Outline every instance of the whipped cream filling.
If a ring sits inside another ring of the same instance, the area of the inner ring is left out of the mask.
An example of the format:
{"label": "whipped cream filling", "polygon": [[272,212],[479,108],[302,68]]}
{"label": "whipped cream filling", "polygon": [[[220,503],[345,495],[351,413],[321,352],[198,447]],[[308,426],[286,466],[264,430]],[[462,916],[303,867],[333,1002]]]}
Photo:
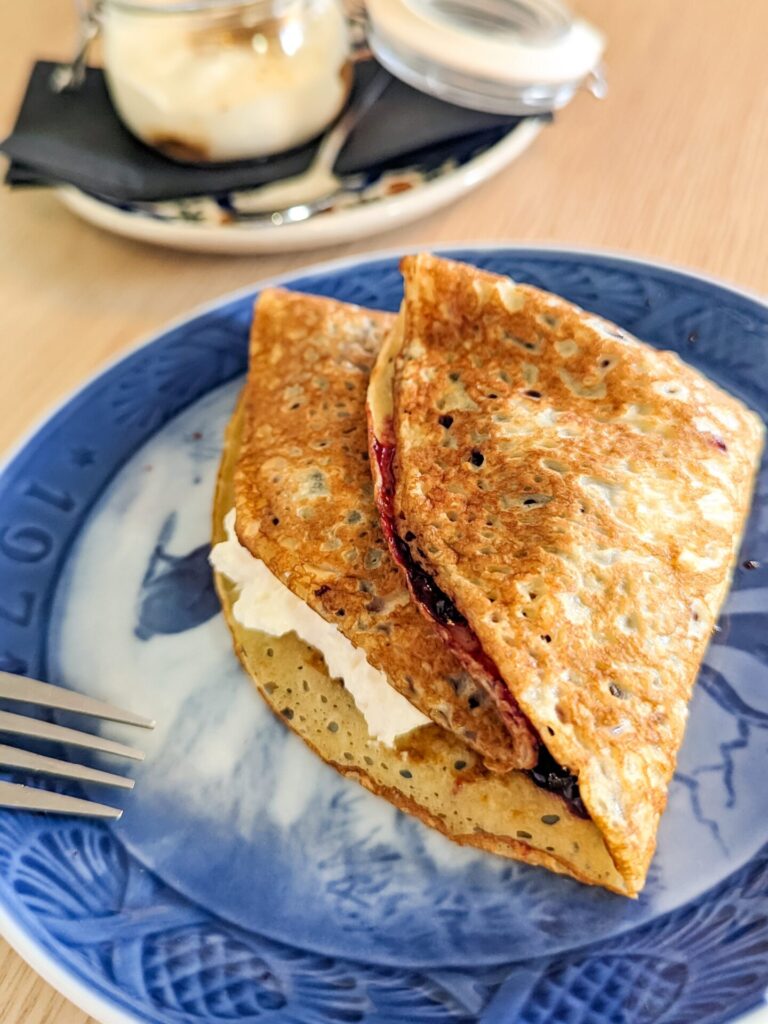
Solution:
{"label": "whipped cream filling", "polygon": [[341,679],[365,719],[371,737],[391,746],[397,737],[431,721],[391,686],[385,674],[371,665],[362,650],[356,647],[334,624],[327,621],[293,593],[239,542],[235,530],[236,513],[234,508],[227,513],[224,522],[227,539],[211,548],[210,562],[214,569],[229,579],[240,590],[233,608],[234,618],[244,627],[279,637],[293,632],[321,653],[331,676]]}

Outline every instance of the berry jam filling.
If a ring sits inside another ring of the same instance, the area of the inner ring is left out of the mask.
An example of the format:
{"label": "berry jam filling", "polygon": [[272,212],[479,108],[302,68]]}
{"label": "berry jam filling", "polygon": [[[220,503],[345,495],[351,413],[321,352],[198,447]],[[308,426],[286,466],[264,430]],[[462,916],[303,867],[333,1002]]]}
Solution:
{"label": "berry jam filling", "polygon": [[380,488],[378,498],[384,535],[393,556],[405,571],[414,599],[420,603],[439,626],[447,642],[457,654],[462,654],[481,668],[501,703],[500,710],[507,723],[519,728],[522,724],[534,738],[538,748],[537,761],[533,767],[525,771],[536,785],[561,797],[574,815],[583,818],[589,817],[580,795],[577,777],[556,762],[531,725],[504,683],[496,665],[483,649],[478,638],[452,600],[439,586],[434,578],[413,556],[409,546],[398,534],[395,528],[394,503],[394,465],[395,446],[373,439],[373,453],[380,473]]}
{"label": "berry jam filling", "polygon": [[413,557],[407,544],[395,533],[393,525],[392,530],[392,539],[399,555],[398,560],[408,573],[414,595],[419,602],[426,607],[432,617],[440,624],[447,627],[455,626],[466,627],[467,623],[452,601],[440,588],[434,579]]}
{"label": "berry jam filling", "polygon": [[539,787],[562,797],[572,814],[581,818],[588,819],[589,815],[580,795],[578,779],[564,767],[556,762],[544,744],[540,745],[537,765],[526,772],[535,784]]}

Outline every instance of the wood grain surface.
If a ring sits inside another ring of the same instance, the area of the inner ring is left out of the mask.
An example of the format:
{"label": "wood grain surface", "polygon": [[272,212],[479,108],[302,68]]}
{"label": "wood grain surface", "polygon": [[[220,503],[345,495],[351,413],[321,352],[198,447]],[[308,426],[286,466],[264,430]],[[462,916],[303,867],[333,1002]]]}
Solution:
{"label": "wood grain surface", "polygon": [[[48,191],[0,192],[0,452],[10,448],[52,405],[135,340],[196,305],[228,291],[310,262],[378,248],[480,240],[549,242],[626,251],[704,270],[759,293],[768,294],[768,80],[764,42],[768,36],[768,2],[737,0],[575,0],[578,10],[605,30],[609,39],[607,67],[611,92],[603,103],[581,95],[512,167],[448,209],[405,228],[338,248],[272,257],[217,257],[175,253],[115,238],[77,220]],[[57,58],[71,53],[75,25],[67,0],[8,0],[0,5],[0,131],[10,131],[31,60],[38,56]],[[4,1024],[84,1024],[93,1020],[53,991],[0,940],[0,1018]]]}

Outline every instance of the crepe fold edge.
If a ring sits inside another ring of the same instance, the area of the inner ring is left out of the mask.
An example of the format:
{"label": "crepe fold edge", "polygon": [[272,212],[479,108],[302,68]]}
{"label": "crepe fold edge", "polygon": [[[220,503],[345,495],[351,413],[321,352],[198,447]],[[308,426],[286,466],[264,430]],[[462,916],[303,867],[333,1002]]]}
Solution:
{"label": "crepe fold edge", "polygon": [[[571,877],[585,884],[600,886],[624,896],[637,895],[616,870],[601,835],[594,823],[565,814],[561,799],[537,788],[519,771],[501,775],[485,770],[479,757],[454,736],[434,724],[413,731],[393,750],[369,738],[365,721],[340,681],[331,679],[319,654],[292,634],[277,638],[243,627],[234,616],[237,591],[225,577],[214,572],[215,583],[236,654],[259,693],[276,717],[331,767],[453,841]],[[233,505],[233,479],[243,422],[242,397],[227,429],[214,502],[212,539],[215,544],[225,539],[224,518]]]}
{"label": "crepe fold edge", "polygon": [[[493,290],[491,302],[503,312],[516,313],[519,307],[514,284],[504,277],[461,264],[424,254],[406,257],[401,265],[406,281],[406,297],[392,335],[403,334],[403,350],[409,350],[402,358],[384,348],[381,363],[386,358],[390,365],[381,367],[380,377],[397,379],[401,367],[410,362],[419,368],[422,382],[434,367],[425,370],[418,362],[427,345],[423,317],[415,327],[407,323],[418,277],[426,307],[434,307],[439,320],[441,308],[452,311],[464,286],[472,304],[481,307]],[[666,793],[671,771],[664,781],[663,792],[649,794],[625,827],[618,827],[599,792],[598,778],[587,756],[580,757],[576,743],[566,749],[555,740],[545,742],[557,760],[578,773],[585,804],[604,837],[615,863],[629,888],[637,892],[643,885],[655,847],[658,822],[666,802]],[[639,345],[651,362],[662,364],[667,372],[684,380],[707,379],[675,357],[642,344],[608,321],[525,284],[518,289],[533,305],[543,321],[552,310],[580,318],[585,326],[610,333],[609,346],[618,344]],[[752,477],[740,481],[736,532],[741,536],[750,507],[763,432],[757,417],[740,402],[707,380],[713,402],[731,410],[738,420],[740,446],[740,473],[749,462]],[[507,686],[541,736],[547,724],[557,728],[558,721],[547,721],[533,702],[520,698],[516,678],[507,671],[502,652],[486,645],[488,630],[476,627],[483,646],[501,670]],[[440,585],[471,622],[473,616],[459,592],[463,584],[455,572],[453,547],[445,561],[440,561]],[[423,523],[407,513],[397,499],[394,506],[406,529],[415,532],[416,542],[428,549],[435,536],[422,532]],[[731,555],[729,569],[717,589],[717,606],[723,604],[739,549]],[[397,422],[397,395],[390,404],[388,400],[368,404],[389,412]],[[669,758],[673,769],[679,743],[679,737]],[[422,484],[426,493],[433,494],[432,485]],[[438,330],[448,333],[447,324],[439,324]],[[706,645],[704,641],[699,652],[699,664]],[[371,378],[377,380],[378,363]],[[448,279],[437,281],[440,272]]]}

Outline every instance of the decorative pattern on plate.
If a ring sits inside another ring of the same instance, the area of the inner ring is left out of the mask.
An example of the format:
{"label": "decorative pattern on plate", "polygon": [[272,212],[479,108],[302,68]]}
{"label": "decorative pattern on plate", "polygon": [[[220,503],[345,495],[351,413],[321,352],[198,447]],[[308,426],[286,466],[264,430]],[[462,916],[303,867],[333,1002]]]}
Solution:
{"label": "decorative pattern on plate", "polygon": [[[421,154],[415,162],[400,166],[386,167],[349,176],[344,179],[343,186],[334,196],[325,214],[377,202],[390,196],[415,189],[444,176],[475,159],[498,143],[506,135],[507,129],[494,129],[479,134],[441,144]],[[123,211],[168,222],[192,222],[197,224],[218,226],[244,224],[252,220],[250,201],[254,190],[242,189],[220,194],[152,202],[121,202],[101,197],[100,201]]]}
{"label": "decorative pattern on plate", "polygon": [[[251,297],[233,299],[172,329],[84,388],[24,447],[0,479],[0,657],[5,668],[63,679],[99,695],[135,688],[130,700],[162,720],[143,775],[120,825],[0,813],[0,912],[34,940],[40,955],[66,967],[79,986],[141,1022],[264,1021],[279,1024],[396,1024],[610,1024],[718,1024],[757,1003],[768,983],[768,798],[754,782],[763,764],[768,718],[768,471],[764,466],[742,556],[757,568],[741,568],[703,672],[648,892],[636,905],[538,871],[459,850],[320,767],[266,715],[239,676],[212,601],[204,561],[210,491],[220,434],[244,366]],[[671,347],[766,415],[768,310],[753,300],[680,273],[607,257],[514,250],[484,250],[456,255],[554,290],[615,320],[653,343]],[[381,308],[395,308],[401,291],[396,259],[305,274],[294,286]],[[311,814],[287,797],[289,786],[312,773],[319,777]]]}

